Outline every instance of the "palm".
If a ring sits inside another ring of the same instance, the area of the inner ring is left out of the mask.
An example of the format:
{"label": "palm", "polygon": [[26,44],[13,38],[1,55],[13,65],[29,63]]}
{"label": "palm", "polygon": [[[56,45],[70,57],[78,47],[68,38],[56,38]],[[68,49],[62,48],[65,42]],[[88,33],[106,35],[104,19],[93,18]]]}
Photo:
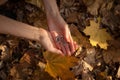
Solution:
{"label": "palm", "polygon": [[[40,38],[40,43],[43,45],[46,50],[56,53],[62,54],[61,51],[55,48],[55,44],[53,43],[53,38],[51,37],[50,33],[47,31],[43,29],[40,29],[40,32],[42,32],[42,34]],[[41,33],[40,34],[41,34]]]}
{"label": "palm", "polygon": [[[57,19],[59,20],[53,19],[48,20],[48,24],[50,32],[53,38],[57,48],[63,51],[64,54],[72,55],[70,54],[73,53],[75,51],[73,41],[71,36],[70,31],[67,24],[65,22],[62,18]],[[63,39],[63,40],[59,42],[56,41],[56,37],[58,36],[61,37],[62,35]]]}

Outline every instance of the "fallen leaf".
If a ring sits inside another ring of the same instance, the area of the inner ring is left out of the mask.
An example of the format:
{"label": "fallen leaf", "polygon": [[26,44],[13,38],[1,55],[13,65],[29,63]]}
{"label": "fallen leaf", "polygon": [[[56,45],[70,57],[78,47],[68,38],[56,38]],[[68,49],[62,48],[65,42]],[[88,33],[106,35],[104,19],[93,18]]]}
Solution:
{"label": "fallen leaf", "polygon": [[103,51],[104,55],[103,53],[103,58],[106,63],[110,63],[111,61],[116,62],[120,62],[120,39],[115,39],[117,40],[111,40],[110,42],[111,46],[109,47],[108,48],[108,49]]}
{"label": "fallen leaf", "polygon": [[81,34],[83,33],[80,33],[77,27],[78,26],[76,26],[73,24],[72,23],[69,27],[71,32],[72,38],[73,36],[74,41],[76,41],[78,45],[83,46],[81,47],[91,48],[91,46],[89,42],[88,38],[86,38],[86,37]]}
{"label": "fallen leaf", "polygon": [[66,19],[66,22],[69,23],[77,23],[78,19],[77,21],[78,17],[78,14],[80,13],[74,12],[70,14],[69,15]]}
{"label": "fallen leaf", "polygon": [[32,77],[33,75],[32,80],[54,80],[53,77],[50,76],[45,70],[41,69],[38,67],[34,70]]}
{"label": "fallen leaf", "polygon": [[74,80],[74,76],[72,72],[71,73],[70,68],[76,64],[78,60],[77,58],[70,56],[63,56],[59,54],[49,52],[45,52],[44,54],[44,58],[45,58],[47,62],[45,70],[46,71],[53,77],[55,78],[59,77],[63,80]]}
{"label": "fallen leaf", "polygon": [[117,74],[116,73],[117,78],[120,78],[120,66],[119,66]]}
{"label": "fallen leaf", "polygon": [[42,80],[46,78],[46,80],[49,80],[47,79],[52,80],[53,79],[48,73],[44,71],[45,67],[45,64],[42,62],[41,62],[39,58],[40,58],[38,53],[36,53],[34,49],[29,49],[31,50],[26,51],[22,57],[21,58],[19,62],[19,63],[13,65],[13,66],[10,70],[10,76],[12,76],[12,80],[16,80],[21,79],[22,80],[26,79],[29,80],[27,79],[34,80]]}
{"label": "fallen leaf", "polygon": [[88,63],[86,61],[82,60],[83,65],[84,69],[89,69],[91,72],[93,70],[93,66],[92,66]]}
{"label": "fallen leaf", "polygon": [[1,80],[6,80],[7,79],[7,75],[4,70],[0,70],[0,76]]}
{"label": "fallen leaf", "polygon": [[79,47],[76,52],[75,55],[76,56],[80,55],[80,54],[82,51],[82,47]]}
{"label": "fallen leaf", "polygon": [[84,71],[83,69],[82,76],[82,80],[94,80],[93,76],[90,74],[89,70],[85,69]]}
{"label": "fallen leaf", "polygon": [[87,7],[87,11],[91,13],[93,15],[98,15],[98,10],[104,2],[104,0],[83,0],[84,3]]}
{"label": "fallen leaf", "polygon": [[25,53],[24,54],[20,60],[20,63],[25,65],[36,66],[38,62],[38,61],[35,55],[38,55],[34,53],[33,54],[32,50],[30,50]]}
{"label": "fallen leaf", "polygon": [[83,0],[84,4],[87,6],[88,6],[92,5],[95,1],[96,0]]}
{"label": "fallen leaf", "polygon": [[4,61],[8,60],[9,62],[10,58],[11,60],[12,54],[10,54],[10,49],[5,45],[0,45],[1,55],[0,54],[0,59]]}
{"label": "fallen leaf", "polygon": [[107,80],[105,79],[109,76],[106,75],[108,75],[106,71],[105,71],[98,73],[96,79],[97,80]]}
{"label": "fallen leaf", "polygon": [[85,34],[90,36],[90,40],[89,38],[91,44],[93,45],[91,46],[97,46],[97,44],[101,47],[99,48],[106,49],[107,49],[108,43],[107,45],[107,40],[111,40],[112,39],[110,35],[106,32],[106,29],[101,29],[99,28],[100,24],[100,20],[99,18],[98,22],[97,24],[94,20],[90,20],[90,26],[87,26],[85,30],[84,31]]}
{"label": "fallen leaf", "polygon": [[27,68],[23,65],[17,64],[13,66],[10,70],[10,74],[9,74],[12,78],[12,80],[23,79],[24,79],[25,76],[27,76],[23,71],[23,67],[25,69]]}
{"label": "fallen leaf", "polygon": [[96,62],[95,63],[96,59],[95,58],[96,52],[95,48],[91,48],[86,50],[87,52],[86,57],[84,59],[86,62],[87,63],[93,67],[95,66]]}
{"label": "fallen leaf", "polygon": [[24,0],[27,2],[36,6],[40,8],[43,8],[43,4],[42,0]]}
{"label": "fallen leaf", "polygon": [[39,62],[37,65],[42,69],[45,69],[45,63],[44,63],[40,61]]}

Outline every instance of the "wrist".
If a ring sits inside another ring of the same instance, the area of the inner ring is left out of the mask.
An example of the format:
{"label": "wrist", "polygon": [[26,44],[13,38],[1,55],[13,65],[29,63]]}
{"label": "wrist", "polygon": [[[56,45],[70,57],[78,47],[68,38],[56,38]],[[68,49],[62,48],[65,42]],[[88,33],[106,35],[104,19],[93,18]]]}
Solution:
{"label": "wrist", "polygon": [[41,28],[37,28],[34,32],[34,40],[36,41],[40,41],[41,33],[42,33]]}
{"label": "wrist", "polygon": [[34,33],[35,36],[34,37],[35,41],[37,41],[41,43],[42,38],[43,39],[45,32],[45,30],[41,28],[40,28],[36,29],[36,31]]}
{"label": "wrist", "polygon": [[47,17],[58,17],[56,16],[60,15],[57,5],[56,0],[43,0],[46,12]]}
{"label": "wrist", "polygon": [[51,21],[55,20],[55,21],[60,19],[61,17],[60,13],[57,11],[46,11],[46,14],[47,20],[51,20]]}
{"label": "wrist", "polygon": [[57,17],[53,16],[47,17],[48,26],[50,27],[54,25],[53,24],[57,27],[61,27],[67,25],[67,24],[64,19],[63,19],[61,15],[60,15],[56,16]]}

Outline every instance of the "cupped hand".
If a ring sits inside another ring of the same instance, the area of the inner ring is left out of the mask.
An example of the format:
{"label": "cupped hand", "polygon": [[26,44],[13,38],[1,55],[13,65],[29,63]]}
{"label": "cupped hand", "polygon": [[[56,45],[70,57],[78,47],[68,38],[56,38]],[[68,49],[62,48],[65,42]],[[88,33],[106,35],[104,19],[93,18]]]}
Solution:
{"label": "cupped hand", "polygon": [[42,45],[46,50],[54,53],[62,54],[63,56],[63,54],[60,50],[55,47],[55,44],[52,37],[48,31],[44,29],[40,28],[38,34],[38,39],[37,39]]}
{"label": "cupped hand", "polygon": [[63,19],[61,16],[57,16],[57,18],[52,17],[54,18],[48,18],[48,24],[50,32],[53,38],[57,48],[61,50],[65,55],[72,55],[75,51],[77,49],[77,45],[76,42],[74,42],[71,36],[71,35],[68,25]]}

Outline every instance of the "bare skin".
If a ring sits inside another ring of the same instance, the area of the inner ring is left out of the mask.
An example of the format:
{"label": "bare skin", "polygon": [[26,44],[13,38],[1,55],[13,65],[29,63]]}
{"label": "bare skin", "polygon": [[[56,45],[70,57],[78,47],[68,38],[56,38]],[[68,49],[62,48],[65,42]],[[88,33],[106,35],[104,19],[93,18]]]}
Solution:
{"label": "bare skin", "polygon": [[[76,42],[74,42],[71,36],[70,29],[69,31],[68,25],[61,16],[59,11],[57,7],[56,0],[43,0],[45,7],[47,18],[49,29],[51,34],[53,38],[57,48],[61,50],[62,50],[63,53],[67,55],[72,55],[75,51],[77,47],[77,46]],[[55,38],[58,36],[63,36],[65,40],[65,43],[57,43]]]}
{"label": "bare skin", "polygon": [[[23,38],[34,40],[39,42],[43,45],[46,50],[57,53],[64,55],[70,55],[76,50],[76,46],[78,46],[74,42],[71,36],[70,31],[67,24],[63,19],[60,14],[58,10],[57,5],[55,0],[43,0],[45,7],[47,18],[48,25],[49,27],[49,31],[45,30],[41,28],[34,27],[20,22],[18,22],[14,20],[8,18],[4,16],[0,15],[0,33],[9,34],[20,37],[25,37]],[[56,43],[56,37],[59,36],[63,36],[64,40],[64,44],[62,41],[58,43],[57,41]]]}
{"label": "bare skin", "polygon": [[41,28],[34,27],[20,22],[10,19],[4,16],[0,15],[0,33],[9,34],[16,36],[21,37],[28,39],[33,40],[40,42],[40,44],[42,44],[46,50],[53,52],[59,53],[62,54],[62,53],[59,49],[55,48],[52,37],[51,36],[49,32]]}

